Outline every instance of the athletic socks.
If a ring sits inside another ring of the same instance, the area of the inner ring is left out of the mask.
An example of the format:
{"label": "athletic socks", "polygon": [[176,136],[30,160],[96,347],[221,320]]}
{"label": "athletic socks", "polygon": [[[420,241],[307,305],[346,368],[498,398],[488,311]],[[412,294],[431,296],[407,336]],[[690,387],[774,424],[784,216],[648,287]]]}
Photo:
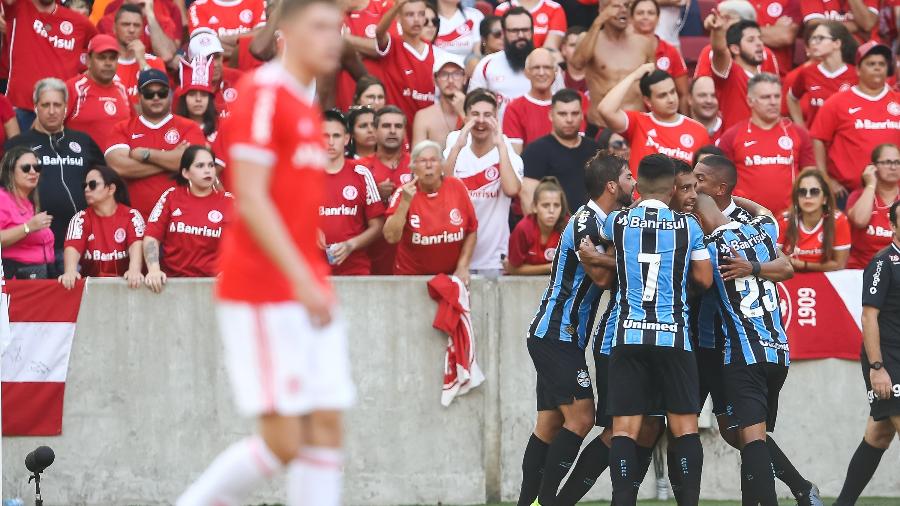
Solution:
{"label": "athletic socks", "polygon": [[582,451],[578,458],[575,466],[559,493],[556,500],[556,506],[573,506],[584,497],[599,477],[608,466],[610,450],[598,434]]}
{"label": "athletic socks", "polygon": [[787,485],[795,497],[804,495],[810,492],[812,484],[801,475],[771,437],[769,436],[766,441],[775,477]]}
{"label": "athletic socks", "polygon": [[761,440],[755,440],[745,445],[741,452],[742,468],[742,486],[745,482],[749,489],[744,492],[744,497],[749,497],[762,506],[779,506],[775,489],[775,480],[768,448],[766,442]]}
{"label": "athletic socks", "polygon": [[667,472],[672,492],[677,504],[681,505],[682,487],[682,477],[681,470],[675,450],[676,442],[674,437],[668,432],[667,451],[666,459],[667,463]]}
{"label": "athletic socks", "polygon": [[864,439],[854,453],[849,464],[847,475],[839,496],[835,502],[835,506],[852,506],[857,500],[870,480],[878,466],[883,455],[886,450],[869,445]]}
{"label": "athletic socks", "polygon": [[625,436],[614,436],[611,441],[609,460],[610,473],[613,491],[612,498],[612,506],[635,506],[637,497],[637,490],[634,485],[639,472],[639,466],[637,454],[637,446],[634,440]]}
{"label": "athletic socks", "polygon": [[636,447],[636,453],[638,461],[638,474],[635,486],[636,490],[638,490],[646,475],[652,462],[653,447],[648,448],[638,445]]}
{"label": "athletic socks", "polygon": [[289,464],[287,472],[287,506],[307,505],[312,506],[340,506],[341,502],[343,467],[343,454],[341,449],[324,447],[304,447],[296,458]]}
{"label": "athletic socks", "polygon": [[547,453],[543,476],[538,497],[539,503],[543,506],[555,506],[557,493],[562,480],[572,467],[575,461],[584,438],[563,427],[557,434],[549,446]]}
{"label": "athletic socks", "polygon": [[695,433],[681,436],[675,439],[675,454],[676,460],[675,464],[681,472],[681,495],[680,506],[697,506],[699,502],[700,489],[703,460],[703,452],[699,434]]}
{"label": "athletic socks", "polygon": [[530,506],[537,497],[541,486],[549,445],[541,440],[536,435],[532,434],[529,440],[523,457],[522,470],[522,483],[518,502],[516,506]]}
{"label": "athletic socks", "polygon": [[254,435],[235,443],[218,456],[206,470],[176,501],[176,506],[206,506],[212,504],[243,504],[243,499],[259,485],[273,474],[281,469],[282,465],[278,458],[274,455],[260,436]]}

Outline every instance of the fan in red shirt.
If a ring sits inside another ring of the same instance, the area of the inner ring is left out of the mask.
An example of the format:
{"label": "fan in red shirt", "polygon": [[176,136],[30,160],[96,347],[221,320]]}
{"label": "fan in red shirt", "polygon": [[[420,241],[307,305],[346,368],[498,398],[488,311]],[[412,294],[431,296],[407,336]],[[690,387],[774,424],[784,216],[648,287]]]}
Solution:
{"label": "fan in red shirt", "polygon": [[[669,74],[656,68],[655,63],[646,63],[639,67],[613,87],[600,103],[598,109],[609,129],[624,136],[630,147],[630,159],[629,165],[635,174],[641,159],[650,154],[660,153],[672,158],[678,159],[690,164],[697,149],[710,143],[706,128],[702,125],[678,112],[679,102],[674,80]],[[626,111],[621,108],[625,98],[633,86],[634,82],[638,81],[643,100],[649,112]]]}
{"label": "fan in red shirt", "polygon": [[552,90],[556,73],[556,67],[553,56],[547,49],[537,48],[530,53],[526,60],[524,72],[531,84],[530,90],[523,96],[513,99],[508,105],[503,116],[503,132],[509,139],[515,151],[520,154],[529,143],[539,138],[549,134],[552,128],[550,117]]}
{"label": "fan in red shirt", "polygon": [[767,48],[772,50],[779,64],[780,77],[784,76],[793,66],[795,41],[803,22],[801,11],[800,0],[750,0],[756,13],[756,22],[760,25],[762,39]]}
{"label": "fan in red shirt", "polygon": [[847,268],[864,269],[876,253],[891,243],[892,231],[889,216],[889,208],[900,199],[900,151],[895,143],[877,146],[871,155],[872,164],[867,166],[862,175],[863,186],[850,194],[847,203],[847,214],[851,224],[852,246]]}
{"label": "fan in red shirt", "polygon": [[[202,130],[207,142],[212,146],[218,138],[219,117],[215,107],[214,94],[210,81],[212,70],[213,60],[201,56],[195,58],[190,62],[179,60],[179,85],[175,95],[175,113],[180,116],[194,121]],[[218,157],[223,157],[224,153],[216,153]]]}
{"label": "fan in red shirt", "polygon": [[335,312],[335,296],[328,280],[329,267],[317,242],[318,209],[323,197],[326,159],[321,131],[322,113],[313,100],[315,77],[337,72],[342,49],[341,27],[343,14],[333,0],[281,0],[271,22],[280,31],[279,57],[247,75],[238,85],[238,97],[221,131],[229,151],[229,174],[239,207],[223,241],[215,301],[230,379],[239,413],[256,418],[259,432],[235,442],[175,501],[181,505],[238,504],[281,470],[287,468],[287,505],[308,502],[311,493],[310,476],[318,503],[339,504],[342,485],[341,412],[353,405],[355,390],[350,376],[346,327]]}
{"label": "fan in red shirt", "polygon": [[559,49],[568,27],[566,13],[560,4],[552,0],[508,0],[496,6],[495,15],[501,17],[513,7],[523,7],[530,13],[534,23],[533,28],[533,41],[535,47],[545,47]]}
{"label": "fan in red shirt", "polygon": [[689,79],[687,66],[679,50],[662,39],[655,33],[659,22],[659,4],[654,0],[637,0],[631,4],[632,25],[637,33],[654,38],[657,42],[654,60],[658,69],[668,72],[674,79],[682,105],[686,105],[689,85]]}
{"label": "fan in red shirt", "polygon": [[[384,77],[384,84],[388,103],[398,106],[409,119],[414,118],[417,111],[435,103],[435,87],[433,74],[435,57],[433,45],[420,39],[424,22],[426,2],[422,0],[398,0],[386,13],[377,26],[375,52],[369,51],[369,56],[381,58],[379,67]],[[399,14],[403,36],[390,34],[389,30]],[[407,135],[412,139],[412,123],[407,123]]]}
{"label": "fan in red shirt", "polygon": [[145,223],[140,213],[129,207],[128,192],[120,176],[109,167],[95,166],[85,176],[84,193],[88,208],[73,215],[66,236],[64,254],[64,272],[58,279],[67,290],[73,288],[76,281],[86,276],[101,277],[123,277],[132,289],[142,285],[142,240],[144,233]]}
{"label": "fan in red shirt", "polygon": [[195,122],[171,113],[171,95],[168,77],[156,69],[141,71],[139,83],[141,98],[140,102],[142,114],[117,124],[108,138],[100,140],[108,164],[126,179],[134,208],[144,216],[148,216],[162,193],[172,185],[168,175],[178,170],[182,154],[188,145],[206,145],[206,140],[202,132]]}
{"label": "fan in red shirt", "polygon": [[[165,61],[171,60],[176,53],[177,47],[181,41],[181,25],[172,20],[168,15],[154,10],[154,0],[126,0],[123,6],[130,4],[141,8],[143,27],[141,31],[140,38],[145,47],[152,53],[158,56]],[[97,25],[98,32],[106,34],[114,34],[117,12],[105,14]]]}
{"label": "fan in red shirt", "polygon": [[719,106],[715,91],[715,86],[712,78],[704,76],[692,80],[689,87],[688,104],[691,117],[705,127],[709,136],[711,141],[715,142],[724,132],[722,119],[719,114]]}
{"label": "fan in red shirt", "polygon": [[831,20],[843,22],[854,35],[862,40],[866,40],[873,29],[877,28],[879,9],[879,0],[861,0],[862,9],[853,9],[848,0],[801,0],[801,7],[803,18],[803,22],[812,25],[823,20]]}
{"label": "fan in red shirt", "polygon": [[[757,21],[756,10],[747,2],[740,1],[727,4],[720,4],[715,8],[725,24],[725,29],[742,20],[751,21]],[[713,77],[712,62],[713,53],[712,45],[708,44],[702,48],[698,55],[694,71],[694,79],[705,76]],[[762,62],[760,66],[760,71],[780,75],[782,65],[790,67],[792,62],[780,62],[772,50],[764,46]]]}
{"label": "fan in red shirt", "polygon": [[4,153],[3,146],[6,140],[19,135],[20,131],[14,110],[6,95],[0,95],[0,157]]}
{"label": "fan in red shirt", "polygon": [[893,74],[893,64],[890,49],[871,40],[857,49],[857,70],[859,77],[859,84],[826,100],[819,112],[810,132],[813,139],[817,166],[821,170],[826,171],[832,179],[832,188],[839,201],[860,186],[862,172],[866,165],[865,153],[871,153],[879,144],[900,142],[900,95],[886,84],[886,77]]}
{"label": "fan in red shirt", "polygon": [[747,92],[747,83],[752,76],[762,71],[760,66],[763,61],[764,48],[758,24],[752,21],[739,21],[726,28],[725,19],[714,10],[705,21],[705,26],[711,33],[711,42],[713,49],[712,64],[713,78],[720,107],[725,130],[750,116],[750,109],[746,100]]}
{"label": "fan in red shirt", "polygon": [[[89,41],[97,32],[87,17],[60,5],[54,0],[16,0],[12,2],[4,2],[4,13],[6,25],[3,47],[10,66],[6,93],[15,108],[31,112],[34,106],[32,95],[36,81],[48,77],[54,77],[66,80],[78,74],[84,67],[84,57]],[[25,131],[30,125],[19,125]]]}
{"label": "fan in red shirt", "polygon": [[512,231],[509,240],[509,256],[504,262],[505,273],[513,275],[538,275],[550,273],[553,259],[563,231],[568,221],[568,205],[564,191],[555,177],[549,176],[542,179],[534,191],[533,206],[534,212],[524,217]]}
{"label": "fan in red shirt", "polygon": [[443,177],[443,159],[440,145],[432,141],[422,141],[413,148],[411,155],[414,179],[400,187],[391,198],[384,229],[384,235],[387,242],[398,245],[394,269],[395,275],[453,274],[468,284],[470,263],[476,240],[478,224],[474,209],[466,186],[459,179],[449,176]]}
{"label": "fan in red shirt", "polygon": [[[382,0],[353,0],[346,2],[348,5],[344,23],[344,37],[360,54],[362,61],[368,72],[379,79],[383,77],[378,57],[372,50],[375,44],[376,29],[379,22],[387,11],[386,3]],[[342,69],[338,74],[335,96],[335,105],[342,110],[348,108],[353,102],[353,97],[356,83],[351,74],[346,69]]]}
{"label": "fan in red shirt", "polygon": [[193,34],[198,28],[204,27],[214,30],[220,39],[229,43],[236,43],[238,37],[266,24],[266,8],[264,0],[197,0],[190,4],[188,11],[189,34]]}
{"label": "fan in red shirt", "polygon": [[796,79],[790,89],[787,102],[793,121],[802,126],[808,127],[814,124],[813,120],[826,99],[838,92],[847,90],[858,81],[856,69],[852,64],[845,63],[844,56],[847,46],[854,47],[855,43],[844,25],[835,21],[823,21],[814,29],[808,39],[809,54],[815,61],[798,69]]}
{"label": "fan in red shirt", "polygon": [[213,62],[210,77],[210,84],[215,93],[215,105],[221,119],[227,118],[229,114],[229,107],[238,97],[237,82],[243,73],[236,69],[225,67],[223,55],[224,50],[217,36],[210,30],[202,28],[192,35],[188,48],[188,57],[192,59],[200,57],[205,58],[211,58]]}
{"label": "fan in red shirt", "polygon": [[349,139],[346,119],[338,111],[326,111],[323,127],[328,162],[325,169],[327,174],[324,195],[319,210],[320,222],[332,275],[371,275],[371,263],[366,249],[382,234],[384,208],[373,177],[369,169],[356,160],[346,159],[344,155]]}
{"label": "fan in red shirt", "polygon": [[[153,0],[152,6],[155,16],[159,19],[166,18],[170,19],[174,23],[176,32],[180,35],[185,28],[182,22],[182,16],[180,8],[177,6],[174,0]],[[131,4],[140,7],[145,2],[130,0],[113,0],[103,8],[102,16],[95,22],[99,23],[103,17],[116,12],[124,5]],[[98,10],[93,9],[91,19],[94,20]]]}
{"label": "fan in red shirt", "polygon": [[176,185],[163,193],[149,216],[143,244],[143,250],[147,268],[145,282],[152,291],[159,293],[169,277],[215,277],[218,272],[218,257],[224,228],[232,219],[233,198],[230,193],[216,190],[216,167],[213,153],[209,148],[202,146],[191,146],[183,153],[180,170],[175,176]]}
{"label": "fan in red shirt", "polygon": [[146,52],[146,47],[141,39],[144,29],[143,17],[139,7],[131,4],[123,4],[116,13],[114,20],[113,32],[119,44],[119,54],[118,65],[116,73],[119,80],[126,89],[131,102],[135,106],[138,102],[138,76],[141,71],[152,67],[166,73],[165,61],[161,58]]}
{"label": "fan in red shirt", "polygon": [[130,118],[132,114],[131,105],[125,88],[116,78],[117,61],[119,52],[119,45],[113,37],[105,34],[98,34],[89,42],[88,50],[87,71],[85,75],[72,78],[67,82],[68,94],[67,116],[66,123],[67,127],[87,133],[96,142],[108,138],[115,124]]}
{"label": "fan in red shirt", "polygon": [[836,201],[831,191],[824,174],[815,169],[809,169],[802,172],[795,182],[792,191],[792,203],[789,209],[783,213],[779,228],[778,246],[789,256],[796,272],[826,272],[845,269],[851,246],[851,237],[850,226],[846,215],[836,209]]}
{"label": "fan in red shirt", "polygon": [[810,138],[805,129],[797,126],[780,114],[781,100],[781,86],[777,76],[765,73],[760,73],[751,78],[748,84],[748,101],[751,105],[751,118],[744,120],[727,130],[716,143],[725,155],[735,163],[739,179],[734,190],[735,195],[753,200],[769,210],[778,213],[788,208],[791,202],[791,191],[795,178],[802,170],[816,167]]}

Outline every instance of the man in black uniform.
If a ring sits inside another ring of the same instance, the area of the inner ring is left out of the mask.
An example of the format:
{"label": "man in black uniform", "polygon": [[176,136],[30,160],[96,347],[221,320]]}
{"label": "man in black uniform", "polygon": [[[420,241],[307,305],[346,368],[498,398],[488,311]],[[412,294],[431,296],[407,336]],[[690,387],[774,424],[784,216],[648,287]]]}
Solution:
{"label": "man in black uniform", "polygon": [[63,246],[69,222],[76,213],[87,207],[82,186],[87,172],[93,165],[105,165],[104,157],[96,143],[87,134],[64,127],[68,95],[65,83],[57,78],[46,78],[35,83],[34,104],[36,119],[31,129],[6,141],[5,146],[6,151],[15,146],[26,146],[35,152],[42,168],[38,189],[42,210],[54,217],[50,227],[54,235],[54,247],[56,259],[56,273],[49,272],[51,279],[63,272]]}
{"label": "man in black uniform", "polygon": [[891,206],[889,213],[893,236],[892,244],[876,254],[864,271],[862,299],[863,311],[862,315],[863,347],[861,354],[861,362],[863,377],[866,387],[870,411],[864,438],[852,457],[844,484],[835,506],[853,506],[874,473],[883,454],[900,429],[900,201]]}

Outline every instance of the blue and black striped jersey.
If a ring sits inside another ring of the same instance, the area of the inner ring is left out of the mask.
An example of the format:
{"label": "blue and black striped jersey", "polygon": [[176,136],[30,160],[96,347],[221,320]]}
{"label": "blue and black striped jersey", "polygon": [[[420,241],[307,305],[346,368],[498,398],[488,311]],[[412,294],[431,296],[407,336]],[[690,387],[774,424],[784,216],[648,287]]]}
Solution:
{"label": "blue and black striped jersey", "polygon": [[607,306],[602,315],[600,321],[593,334],[593,351],[594,355],[609,355],[611,351],[613,340],[615,336],[618,322],[619,308],[616,299],[616,292],[612,288]]}
{"label": "blue and black striped jersey", "polygon": [[612,212],[606,220],[601,235],[616,247],[618,316],[616,335],[612,345],[631,344],[646,344],[692,350],[688,325],[687,282],[691,260],[704,260],[709,257],[699,223],[691,216],[673,211],[659,200],[645,200],[633,209]]}
{"label": "blue and black striped jersey", "polygon": [[763,263],[776,259],[779,255],[776,245],[777,235],[777,225],[771,217],[761,216],[746,224],[733,221],[716,229],[708,238],[708,247],[713,261],[715,281],[725,336],[724,364],[738,363],[751,364],[768,362],[789,366],[789,350],[787,338],[782,324],[779,300],[776,286],[772,281],[755,276],[748,276],[725,282],[718,270],[719,258],[731,256],[731,248],[748,260]]}
{"label": "blue and black striped jersey", "polygon": [[530,326],[529,333],[531,337],[556,339],[567,342],[576,342],[580,348],[585,349],[603,291],[586,273],[578,257],[578,248],[583,238],[588,237],[596,245],[600,244],[600,229],[607,215],[593,201],[589,201],[572,216],[562,234],[552,265],[549,284],[542,297],[542,301]]}

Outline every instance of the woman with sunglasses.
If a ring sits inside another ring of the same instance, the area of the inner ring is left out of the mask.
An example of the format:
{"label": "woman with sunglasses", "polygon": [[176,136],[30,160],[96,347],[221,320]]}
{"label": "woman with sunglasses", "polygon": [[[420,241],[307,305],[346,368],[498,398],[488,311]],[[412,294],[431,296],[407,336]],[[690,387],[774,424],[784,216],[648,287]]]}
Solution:
{"label": "woman with sunglasses", "polygon": [[138,288],[143,284],[142,267],[142,242],[145,226],[144,219],[138,211],[130,207],[130,199],[124,180],[112,169],[105,166],[95,166],[88,171],[83,187],[88,208],[76,214],[70,222],[65,242],[64,259],[64,273],[57,279],[67,289],[73,288],[77,280],[87,276],[100,277],[123,277],[130,288]]}
{"label": "woman with sunglasses", "polygon": [[487,55],[504,50],[504,42],[501,18],[498,16],[491,15],[485,17],[479,24],[480,43],[476,50],[470,53],[466,59],[466,75],[471,76],[474,69],[480,60]]}
{"label": "woman with sunglasses", "polygon": [[436,7],[438,16],[431,18],[431,14],[427,14],[426,25],[431,22],[438,31],[437,37],[434,42],[434,46],[463,57],[465,57],[474,52],[482,42],[479,28],[484,16],[481,11],[474,8],[462,6],[460,0],[437,0]]}
{"label": "woman with sunglasses", "polygon": [[802,272],[826,272],[845,269],[850,249],[850,227],[847,217],[836,208],[835,197],[824,174],[815,169],[807,169],[801,173],[795,181],[791,195],[792,206],[783,215],[780,226],[779,246],[790,259],[795,271]]}
{"label": "woman with sunglasses", "polygon": [[892,234],[889,212],[891,205],[900,199],[900,151],[896,144],[881,144],[873,150],[871,158],[872,163],[865,168],[862,175],[863,186],[852,192],[847,200],[847,213],[851,226],[852,247],[847,267],[854,269],[864,269],[877,252],[890,245]]}
{"label": "woman with sunglasses", "polygon": [[359,159],[371,157],[375,154],[377,139],[375,133],[375,110],[367,106],[352,106],[347,115],[347,125],[350,136],[350,141],[347,148],[347,158]]}
{"label": "woman with sunglasses", "polygon": [[0,164],[0,245],[2,249],[2,262],[4,275],[8,279],[44,279],[48,277],[48,264],[52,265],[55,259],[53,247],[54,237],[49,227],[52,221],[52,216],[40,210],[39,196],[36,190],[39,180],[41,167],[33,151],[26,147],[16,146],[5,153]]}
{"label": "woman with sunglasses", "polygon": [[440,20],[437,14],[436,8],[431,1],[426,2],[425,18],[420,38],[430,44],[434,44],[438,37],[438,33],[440,25]]}
{"label": "woman with sunglasses", "polygon": [[216,170],[214,152],[207,147],[194,145],[187,148],[181,158],[179,171],[173,177],[177,185],[163,193],[149,217],[143,244],[143,251],[147,266],[146,284],[154,293],[159,293],[169,277],[214,277],[218,274],[217,261],[224,226],[229,222],[232,213],[233,199],[230,193],[216,191]]}
{"label": "woman with sunglasses", "polygon": [[353,100],[354,106],[367,106],[371,108],[376,112],[386,105],[386,94],[384,84],[377,78],[370,75],[366,75],[359,79],[357,82]]}

